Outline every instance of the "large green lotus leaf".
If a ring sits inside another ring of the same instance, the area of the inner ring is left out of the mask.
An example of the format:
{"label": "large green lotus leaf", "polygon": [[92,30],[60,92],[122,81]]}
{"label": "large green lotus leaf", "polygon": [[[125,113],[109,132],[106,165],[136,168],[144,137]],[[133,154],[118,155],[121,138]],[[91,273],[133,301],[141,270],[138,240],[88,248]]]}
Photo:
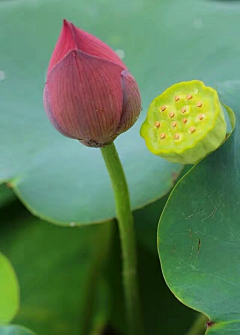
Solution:
{"label": "large green lotus leaf", "polygon": [[21,302],[20,309],[13,323],[24,325],[38,334],[50,335],[54,334],[63,335],[69,334],[73,335],[90,334],[92,329],[97,329],[106,324],[109,312],[108,289],[102,277],[102,273],[110,242],[111,224],[106,224],[80,228],[68,228],[56,226],[40,220],[29,214],[24,207],[18,203],[7,207],[2,213],[3,221],[0,230],[0,248],[8,257],[13,265],[18,277],[21,295]]}
{"label": "large green lotus leaf", "polygon": [[143,105],[142,115],[136,125],[128,132],[120,136],[116,141],[125,170],[130,189],[132,207],[137,208],[162,196],[170,189],[182,166],[171,164],[147,151],[143,140],[139,136],[139,129],[147,108],[152,99],[168,86],[177,81],[192,79],[200,79],[209,84],[228,76],[236,78],[240,76],[238,61],[240,50],[239,22],[240,18],[240,4],[232,2],[228,4],[207,1],[177,0],[160,1],[156,0],[113,1],[95,1],[73,0],[66,1],[44,0],[1,1],[0,8],[0,46],[0,70],[2,81],[0,85],[0,110],[1,114],[0,137],[0,180],[10,180],[17,194],[33,213],[52,222],[66,224],[73,222],[77,224],[100,221],[114,216],[114,205],[110,182],[99,150],[86,148],[75,141],[63,137],[51,126],[45,115],[42,104],[42,93],[46,71],[51,54],[59,34],[64,17],[103,40],[121,55],[139,83],[142,95]]}
{"label": "large green lotus leaf", "polygon": [[8,325],[6,326],[0,326],[0,335],[37,335],[28,329],[24,327],[17,325]]}
{"label": "large green lotus leaf", "polygon": [[238,335],[240,332],[240,319],[239,322],[233,322],[235,323],[227,322],[226,323],[222,322],[222,323],[209,328],[209,330],[205,333],[208,335]]}
{"label": "large green lotus leaf", "polygon": [[158,238],[158,244],[163,273],[166,281],[172,291],[180,301],[189,306],[206,314],[212,322],[206,334],[227,335],[240,333],[240,247],[240,162],[239,158],[240,130],[240,81],[233,81],[220,85],[219,89],[221,101],[230,106],[236,113],[236,127],[233,133],[219,149],[204,159],[187,173],[174,189],[166,206],[159,223]]}
{"label": "large green lotus leaf", "polygon": [[[53,1],[30,1],[5,2],[0,4],[0,22],[1,26],[0,39],[1,48],[0,59],[3,80],[0,87],[1,114],[0,141],[1,160],[0,167],[0,179],[10,181],[20,198],[33,213],[52,222],[67,224],[71,222],[78,224],[105,220],[114,216],[114,202],[109,177],[99,150],[86,148],[77,141],[65,138],[56,132],[50,124],[43,110],[42,95],[45,73],[50,57],[61,28],[63,17],[67,18],[83,28],[97,35],[107,42],[115,49],[124,49],[127,56],[126,61],[142,85],[144,75],[139,63],[135,61],[138,51],[132,44],[135,37],[130,35],[126,40],[126,30],[139,9],[133,7],[131,16],[126,19],[126,23],[122,22],[120,28],[116,24],[116,13],[115,2],[89,5],[82,1],[64,1],[60,4]],[[133,129],[119,139],[117,144],[125,169],[130,188],[132,204],[133,208],[139,207],[163,195],[172,187],[174,178],[181,169],[181,165],[173,165],[150,154],[139,136],[140,121]],[[124,19],[125,14],[123,9],[128,7],[127,1],[119,11],[120,18]],[[149,102],[150,97],[143,94],[145,105]],[[152,180],[153,175],[158,175],[157,180]],[[106,16],[105,10],[109,11]]]}
{"label": "large green lotus leaf", "polygon": [[13,267],[9,261],[4,255],[0,253],[0,325],[2,324],[9,323],[14,317],[19,307],[19,290],[18,283]]}
{"label": "large green lotus leaf", "polygon": [[[136,224],[136,232],[137,238],[141,245],[150,251],[156,254],[157,252],[157,245],[156,241],[157,229],[160,213],[161,213],[169,197],[169,193],[163,197],[156,201],[148,205],[143,208],[139,209],[134,212],[134,220]],[[192,167],[190,165],[186,165],[180,174],[179,179]]]}

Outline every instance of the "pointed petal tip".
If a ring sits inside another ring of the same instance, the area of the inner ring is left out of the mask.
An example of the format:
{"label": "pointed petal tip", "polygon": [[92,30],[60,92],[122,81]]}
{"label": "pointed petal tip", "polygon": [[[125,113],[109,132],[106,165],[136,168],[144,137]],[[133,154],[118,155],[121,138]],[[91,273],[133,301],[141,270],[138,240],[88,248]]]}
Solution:
{"label": "pointed petal tip", "polygon": [[81,32],[81,29],[76,27],[74,24],[66,19],[63,19],[63,28],[73,29],[76,30],[74,29],[79,29]]}
{"label": "pointed petal tip", "polygon": [[62,29],[66,31],[68,30],[69,31],[70,30],[71,31],[73,24],[67,20],[65,19],[63,19],[63,28]]}
{"label": "pointed petal tip", "polygon": [[68,20],[64,19],[63,20],[63,26],[68,26],[70,23]]}
{"label": "pointed petal tip", "polygon": [[63,30],[68,30],[72,35],[73,30],[76,29],[76,28],[73,23],[65,19],[63,19]]}
{"label": "pointed petal tip", "polygon": [[[82,33],[86,33],[86,32],[76,26],[71,22],[69,22],[68,21],[69,27],[71,30],[72,35],[76,42],[76,44],[78,39],[77,36],[79,37],[80,36],[82,37]],[[79,35],[80,33],[81,35]],[[80,46],[79,47],[80,49]]]}

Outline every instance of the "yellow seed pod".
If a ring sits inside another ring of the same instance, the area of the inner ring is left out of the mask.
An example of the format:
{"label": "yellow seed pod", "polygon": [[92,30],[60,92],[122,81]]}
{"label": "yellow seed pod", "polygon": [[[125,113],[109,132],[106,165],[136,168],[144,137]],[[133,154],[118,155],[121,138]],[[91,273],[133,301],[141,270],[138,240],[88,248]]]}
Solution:
{"label": "yellow seed pod", "polygon": [[[147,117],[142,126],[140,131],[141,135],[145,140],[148,148],[151,152],[164,158],[171,162],[186,164],[194,164],[211,152],[217,149],[225,139],[227,126],[225,121],[224,114],[216,90],[210,87],[206,87],[203,82],[196,80],[178,83],[169,88],[153,100],[148,110]],[[156,124],[161,124],[161,127],[156,127]]]}

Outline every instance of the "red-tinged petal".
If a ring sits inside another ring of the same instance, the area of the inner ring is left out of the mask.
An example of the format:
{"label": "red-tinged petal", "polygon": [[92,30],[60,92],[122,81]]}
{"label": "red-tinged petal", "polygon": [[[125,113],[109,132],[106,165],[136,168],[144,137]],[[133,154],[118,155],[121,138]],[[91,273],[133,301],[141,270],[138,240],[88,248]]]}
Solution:
{"label": "red-tinged petal", "polygon": [[62,59],[63,59],[68,52],[74,49],[77,49],[84,52],[94,56],[108,60],[118,64],[124,69],[126,69],[126,66],[118,56],[111,48],[96,37],[78,28],[71,23],[64,19],[63,23],[63,27],[51,58],[49,65],[48,72]]}
{"label": "red-tinged petal", "polygon": [[123,107],[121,120],[117,130],[117,134],[119,134],[123,132],[128,130],[136,121],[140,113],[141,109],[141,99],[139,90],[138,85],[134,78],[130,73],[128,70],[124,70],[121,75],[121,80],[123,92]]}
{"label": "red-tinged petal", "polygon": [[67,53],[73,49],[77,49],[76,43],[73,37],[73,33],[71,25],[68,21],[64,20],[63,22],[63,26],[58,40],[54,50],[49,64],[48,71],[48,72],[61,60],[65,57]]}
{"label": "red-tinged petal", "polygon": [[71,27],[74,41],[75,41],[77,48],[78,49],[84,52],[97,57],[111,61],[118,64],[119,65],[124,69],[126,69],[126,66],[115,52],[106,44],[96,37],[78,28],[71,23],[68,24],[72,26]]}
{"label": "red-tinged petal", "polygon": [[121,76],[122,68],[116,64],[84,53],[77,50],[73,50],[67,54],[65,58],[56,65],[49,74],[47,80],[47,87],[48,103],[50,107],[50,119],[55,127],[74,138],[81,140],[86,144],[93,146],[100,146],[107,143],[115,138],[115,133],[121,119],[123,95],[121,84]]}
{"label": "red-tinged petal", "polygon": [[75,139],[71,135],[67,133],[61,128],[51,111],[51,107],[49,101],[49,95],[47,87],[47,85],[45,85],[43,95],[44,108],[49,119],[56,129],[62,134],[67,137]]}

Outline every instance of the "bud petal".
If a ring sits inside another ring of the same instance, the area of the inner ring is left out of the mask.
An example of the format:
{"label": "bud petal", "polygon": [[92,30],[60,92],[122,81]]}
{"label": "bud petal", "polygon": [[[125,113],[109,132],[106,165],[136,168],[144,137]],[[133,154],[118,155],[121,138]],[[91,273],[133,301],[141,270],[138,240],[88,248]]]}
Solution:
{"label": "bud petal", "polygon": [[118,56],[111,48],[96,37],[78,28],[71,23],[64,19],[63,23],[63,27],[61,33],[49,64],[48,72],[70,51],[73,49],[77,49],[86,53],[90,55],[96,56],[103,59],[111,61],[118,64],[124,69],[126,69],[126,66]]}
{"label": "bud petal", "polygon": [[201,81],[194,80],[189,82],[184,82],[176,84],[169,88],[159,96],[153,100],[149,108],[147,118],[141,128],[141,136],[145,139],[148,149],[155,154],[159,155],[172,162],[187,164],[194,164],[211,152],[217,149],[225,139],[226,135],[226,124],[223,111],[217,93],[214,89],[205,86]]}
{"label": "bud petal", "polygon": [[76,50],[72,50],[50,71],[45,89],[44,98],[44,104],[48,115],[55,128],[65,135],[73,138],[78,139],[86,145],[98,147],[113,141],[116,136],[116,131],[121,120],[123,95],[121,84],[121,77],[122,67],[112,62],[89,55],[81,51]]}
{"label": "bud petal", "polygon": [[49,65],[48,70],[48,74],[54,66],[65,57],[68,52],[74,49],[76,49],[76,43],[72,35],[72,30],[70,24],[65,19],[63,22],[63,26],[58,40],[52,55]]}
{"label": "bud petal", "polygon": [[122,72],[121,83],[122,83],[123,95],[123,107],[121,120],[119,126],[117,130],[117,133],[121,133],[128,130],[136,121],[139,115],[141,108],[141,99],[138,87],[138,85],[134,78],[127,69]]}
{"label": "bud petal", "polygon": [[56,118],[54,116],[51,112],[51,109],[49,99],[49,94],[47,89],[47,85],[46,84],[44,88],[43,97],[44,107],[50,121],[58,131],[62,134],[67,137],[75,139],[69,134],[64,131],[57,122]]}
{"label": "bud petal", "polygon": [[137,118],[141,108],[140,96],[137,84],[132,75],[126,70],[126,66],[111,48],[95,37],[79,29],[72,24],[64,20],[64,24],[58,41],[49,64],[47,79],[44,90],[44,106],[47,114],[51,122],[59,132],[68,137],[80,140],[84,145],[95,147],[99,147],[110,143],[122,132],[126,131],[133,125]]}

